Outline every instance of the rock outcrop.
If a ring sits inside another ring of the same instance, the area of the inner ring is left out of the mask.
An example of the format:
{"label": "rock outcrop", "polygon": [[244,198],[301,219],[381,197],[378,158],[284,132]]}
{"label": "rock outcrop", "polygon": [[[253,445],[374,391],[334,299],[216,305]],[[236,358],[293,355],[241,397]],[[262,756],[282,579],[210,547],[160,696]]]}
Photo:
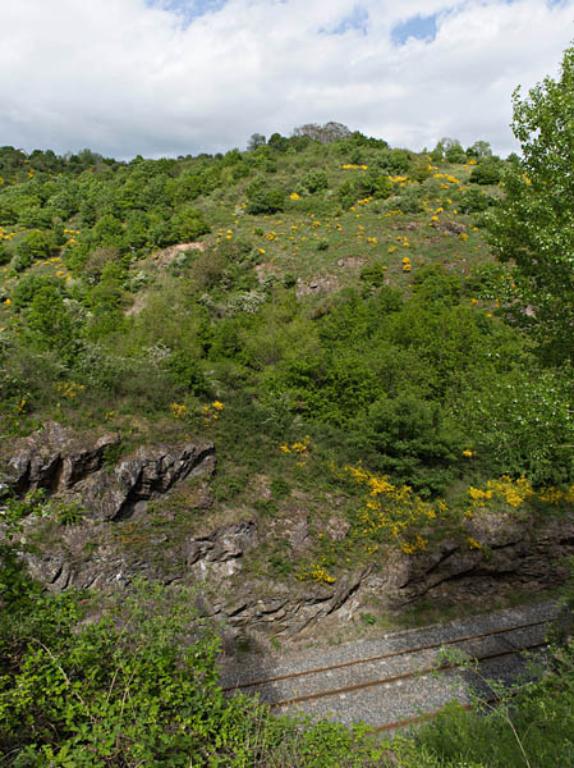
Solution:
{"label": "rock outcrop", "polygon": [[[216,466],[214,445],[197,441],[173,445],[143,446],[122,458],[118,434],[82,436],[51,422],[43,430],[13,445],[0,479],[19,495],[40,488],[57,500],[79,502],[86,513],[76,524],[62,525],[55,519],[26,519],[22,539],[22,554],[32,574],[51,590],[60,591],[70,588],[126,588],[138,575],[167,583],[199,584],[205,613],[224,622],[232,633],[302,638],[319,620],[327,632],[367,613],[391,614],[430,597],[435,604],[475,603],[478,608],[490,605],[492,598],[528,591],[535,593],[562,583],[568,575],[567,561],[574,553],[574,514],[547,517],[513,510],[506,514],[485,510],[465,522],[463,529],[413,556],[392,550],[362,567],[339,575],[335,584],[300,581],[293,575],[270,580],[261,575],[261,552],[279,540],[284,542],[286,558],[305,559],[314,547],[314,517],[302,500],[294,498],[281,517],[259,518],[247,509],[218,509],[214,518],[209,511],[212,499],[208,481]],[[343,542],[349,534],[349,522],[334,511],[323,519],[321,533],[334,542]],[[267,500],[272,497],[267,477],[261,475],[254,480],[255,495]]]}
{"label": "rock outcrop", "polygon": [[186,443],[173,446],[163,445],[139,448],[134,453],[115,462],[110,461],[111,451],[120,445],[120,435],[108,433],[98,436],[78,435],[56,423],[50,421],[43,429],[17,443],[5,467],[4,482],[13,492],[20,495],[41,488],[51,495],[58,495],[70,500],[78,500],[90,518],[103,521],[125,519],[135,512],[145,509],[146,502],[171,490],[176,484],[190,476],[212,474],[215,467],[215,449],[212,443]]}
{"label": "rock outcrop", "polygon": [[213,445],[189,443],[177,446],[162,445],[151,448],[143,447],[137,450],[135,454],[121,461],[115,466],[90,476],[82,486],[83,499],[92,516],[99,520],[110,521],[129,518],[135,511],[144,511],[146,502],[155,497],[165,494],[179,482],[192,475],[211,474],[214,469],[215,455]]}
{"label": "rock outcrop", "polygon": [[95,438],[84,436],[80,438],[56,422],[48,422],[43,429],[17,442],[6,465],[4,483],[18,494],[24,494],[32,490],[43,489],[50,493],[69,491],[80,481],[89,475],[98,471],[103,467],[107,450],[119,444],[120,440],[118,434],[106,433]]}

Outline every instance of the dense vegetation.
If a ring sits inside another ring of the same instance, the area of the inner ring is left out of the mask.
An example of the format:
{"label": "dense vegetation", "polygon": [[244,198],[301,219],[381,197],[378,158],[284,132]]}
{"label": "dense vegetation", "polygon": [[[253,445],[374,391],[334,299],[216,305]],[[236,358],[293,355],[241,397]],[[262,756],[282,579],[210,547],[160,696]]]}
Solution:
{"label": "dense vegetation", "polygon": [[[538,515],[571,505],[574,464],[571,175],[574,56],[569,51],[560,82],[547,81],[515,106],[515,129],[524,157],[497,158],[483,141],[465,150],[454,140],[443,140],[431,153],[413,153],[346,130],[298,130],[292,138],[254,136],[249,151],[222,155],[116,162],[87,151],[67,157],[0,148],[0,257],[2,280],[0,318],[0,416],[4,438],[27,434],[49,417],[76,426],[117,428],[126,451],[142,440],[178,439],[194,431],[213,435],[221,451],[216,500],[255,505],[261,515],[273,516],[295,486],[319,501],[325,485],[346,490],[351,534],[344,553],[318,536],[312,561],[287,562],[279,549],[264,553],[263,573],[332,582],[349,561],[398,544],[406,555],[428,547],[428,538],[454,528],[475,502],[511,510],[529,504]],[[216,640],[198,619],[189,638],[188,596],[172,591],[168,599],[141,592],[131,604],[104,606],[104,618],[83,624],[77,598],[45,599],[23,576],[8,544],[3,544],[0,704],[0,740],[8,766],[290,765],[315,766],[385,765],[390,753],[366,735],[325,724],[311,727],[270,718],[267,710],[246,699],[225,699],[216,684]],[[570,765],[573,673],[571,651],[564,651],[554,672],[485,719],[463,711],[447,714],[417,739],[395,745],[402,766]],[[273,499],[254,502],[248,480],[264,467],[272,479]],[[12,503],[15,525],[32,501]],[[503,260],[494,260],[489,240]],[[165,613],[148,608],[162,602]]]}

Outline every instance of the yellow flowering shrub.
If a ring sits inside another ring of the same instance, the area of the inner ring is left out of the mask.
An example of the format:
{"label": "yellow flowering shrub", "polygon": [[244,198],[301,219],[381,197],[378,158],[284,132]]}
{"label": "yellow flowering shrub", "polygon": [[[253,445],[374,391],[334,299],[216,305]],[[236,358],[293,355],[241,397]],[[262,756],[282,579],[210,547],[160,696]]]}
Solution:
{"label": "yellow flowering shrub", "polygon": [[56,391],[63,397],[69,400],[74,400],[85,390],[85,386],[81,384],[74,382],[59,382],[56,386]]}
{"label": "yellow flowering shrub", "polygon": [[179,419],[183,419],[189,412],[188,406],[182,403],[172,402],[169,407],[171,413],[175,418]]}
{"label": "yellow flowering shrub", "polygon": [[498,479],[487,481],[485,488],[478,488],[471,485],[467,491],[473,510],[481,507],[485,507],[489,501],[494,500],[502,501],[514,509],[518,509],[527,501],[537,496],[540,497],[534,490],[531,483],[524,477],[514,479],[509,476],[505,475]]}
{"label": "yellow flowering shrub", "polygon": [[335,583],[336,578],[330,574],[323,566],[316,564],[305,570],[301,571],[298,575],[299,580],[304,581],[314,581],[318,583],[331,584]]}
{"label": "yellow flowering shrub", "polygon": [[311,445],[311,439],[309,436],[305,436],[302,440],[294,442],[290,444],[286,442],[279,445],[279,450],[284,454],[307,455]]}
{"label": "yellow flowering shrub", "polygon": [[356,484],[363,487],[365,491],[361,507],[358,512],[355,533],[361,538],[373,539],[397,545],[403,553],[411,555],[425,550],[428,546],[428,541],[421,531],[435,522],[440,516],[444,516],[449,510],[444,500],[437,503],[427,501],[418,496],[409,485],[393,485],[388,476],[375,474],[361,467],[345,466],[345,473]]}
{"label": "yellow flowering shrub", "polygon": [[211,403],[203,405],[201,409],[202,414],[206,423],[209,423],[218,420],[225,407],[223,403],[220,400],[216,400]]}

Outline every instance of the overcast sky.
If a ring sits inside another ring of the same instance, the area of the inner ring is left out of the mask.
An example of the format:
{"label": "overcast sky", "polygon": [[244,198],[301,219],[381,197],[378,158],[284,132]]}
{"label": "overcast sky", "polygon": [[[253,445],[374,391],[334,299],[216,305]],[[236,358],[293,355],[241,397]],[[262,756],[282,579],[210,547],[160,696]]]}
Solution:
{"label": "overcast sky", "polygon": [[252,132],[290,134],[292,128],[305,122],[335,120],[399,146],[416,149],[433,145],[443,136],[457,137],[466,145],[479,138],[489,140],[500,153],[514,149],[509,127],[512,91],[516,85],[531,86],[547,74],[557,75],[562,52],[574,37],[574,0],[469,0],[463,2],[436,0],[0,0],[0,145],[73,151],[86,147],[117,157],[173,155],[243,148]]}

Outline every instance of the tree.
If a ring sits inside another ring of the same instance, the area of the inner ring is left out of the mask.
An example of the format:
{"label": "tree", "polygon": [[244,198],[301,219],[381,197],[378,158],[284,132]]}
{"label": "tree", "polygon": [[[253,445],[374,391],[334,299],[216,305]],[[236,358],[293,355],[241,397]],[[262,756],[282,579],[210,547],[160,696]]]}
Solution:
{"label": "tree", "polygon": [[492,157],[493,152],[490,143],[484,140],[476,140],[466,151],[467,157],[475,158],[479,160],[482,160],[486,158]]}
{"label": "tree", "polygon": [[266,146],[266,137],[259,133],[253,133],[250,138],[247,147],[248,151],[252,151],[257,149],[262,146]]}
{"label": "tree", "polygon": [[459,140],[451,138],[445,137],[440,142],[443,148],[446,161],[450,163],[464,163],[467,159],[463,148]]}
{"label": "tree", "polygon": [[505,200],[492,219],[489,226],[492,242],[501,260],[515,264],[516,282],[522,296],[522,320],[530,325],[548,358],[555,361],[574,358],[572,339],[574,328],[574,218],[571,213],[574,194],[574,46],[565,51],[559,78],[555,80],[548,77],[529,91],[523,99],[519,87],[513,94],[513,132],[521,146],[522,162],[507,164],[504,180],[506,192]]}
{"label": "tree", "polygon": [[305,124],[294,129],[293,136],[298,137],[305,136],[321,143],[330,143],[337,140],[350,137],[352,133],[348,127],[338,122],[331,121],[323,125],[315,123]]}

